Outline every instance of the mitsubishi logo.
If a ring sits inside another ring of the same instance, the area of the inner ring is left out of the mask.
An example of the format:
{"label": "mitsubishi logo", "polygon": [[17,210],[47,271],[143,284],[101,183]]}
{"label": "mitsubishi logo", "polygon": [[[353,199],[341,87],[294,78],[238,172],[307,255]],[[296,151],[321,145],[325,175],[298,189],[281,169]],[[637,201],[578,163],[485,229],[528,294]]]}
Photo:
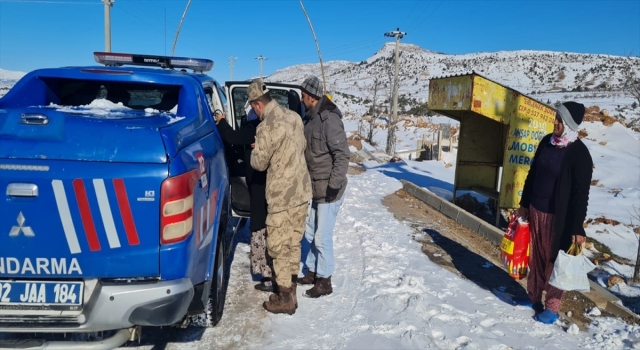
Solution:
{"label": "mitsubishi logo", "polygon": [[24,226],[25,220],[24,216],[23,216],[22,212],[20,212],[17,218],[17,220],[18,226],[13,226],[9,234],[10,237],[14,237],[18,236],[21,232],[27,237],[34,237],[35,235],[32,229],[28,226]]}

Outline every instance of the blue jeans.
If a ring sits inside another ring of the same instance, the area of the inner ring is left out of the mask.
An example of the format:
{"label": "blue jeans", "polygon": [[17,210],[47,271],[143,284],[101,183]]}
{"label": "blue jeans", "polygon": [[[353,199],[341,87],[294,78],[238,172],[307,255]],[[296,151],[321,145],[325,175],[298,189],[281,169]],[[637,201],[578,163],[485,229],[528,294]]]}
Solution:
{"label": "blue jeans", "polygon": [[344,193],[341,199],[331,203],[320,203],[312,201],[309,208],[303,243],[310,247],[306,259],[303,260],[304,264],[303,269],[316,273],[316,277],[327,278],[333,274],[334,270],[333,241],[333,231],[338,213],[345,196]]}

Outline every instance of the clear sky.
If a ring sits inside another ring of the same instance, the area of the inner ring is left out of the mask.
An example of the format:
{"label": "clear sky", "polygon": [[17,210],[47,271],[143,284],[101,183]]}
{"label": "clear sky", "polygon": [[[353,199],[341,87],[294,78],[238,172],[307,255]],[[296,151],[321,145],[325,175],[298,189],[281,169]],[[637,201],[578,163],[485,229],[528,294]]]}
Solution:
{"label": "clear sky", "polygon": [[[335,60],[361,61],[375,53],[385,42],[394,40],[382,35],[397,28],[409,34],[401,41],[414,44],[430,50],[452,54],[525,49],[640,56],[640,0],[534,0],[469,0],[398,0],[392,1],[302,0],[318,38],[324,61]],[[192,0],[179,35],[174,56],[211,58],[216,63],[210,74],[221,81],[230,79],[229,56],[236,56],[234,79],[246,79],[259,75],[259,61],[254,58],[261,55],[268,59],[262,63],[264,76],[293,64],[318,62],[317,50],[308,24],[298,0],[269,1],[265,0],[244,1]],[[92,52],[105,50],[104,5],[100,0],[0,0],[0,69],[26,72],[41,67],[94,64]],[[111,51],[170,55],[177,28],[188,0],[116,0],[111,10]]]}

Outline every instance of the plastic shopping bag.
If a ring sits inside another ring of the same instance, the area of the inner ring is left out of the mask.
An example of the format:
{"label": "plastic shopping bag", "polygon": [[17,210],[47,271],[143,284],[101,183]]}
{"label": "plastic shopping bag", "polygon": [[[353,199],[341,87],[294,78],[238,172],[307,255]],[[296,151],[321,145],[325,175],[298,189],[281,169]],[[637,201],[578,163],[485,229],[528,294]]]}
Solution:
{"label": "plastic shopping bag", "polygon": [[513,215],[501,243],[501,258],[505,267],[508,271],[509,275],[518,280],[525,278],[527,274],[529,261],[530,236],[529,223],[517,215]]}
{"label": "plastic shopping bag", "polygon": [[550,276],[549,284],[563,291],[570,291],[589,292],[590,288],[587,273],[594,269],[595,265],[585,256],[582,253],[582,245],[572,244],[567,252],[560,250],[555,262],[551,277]]}

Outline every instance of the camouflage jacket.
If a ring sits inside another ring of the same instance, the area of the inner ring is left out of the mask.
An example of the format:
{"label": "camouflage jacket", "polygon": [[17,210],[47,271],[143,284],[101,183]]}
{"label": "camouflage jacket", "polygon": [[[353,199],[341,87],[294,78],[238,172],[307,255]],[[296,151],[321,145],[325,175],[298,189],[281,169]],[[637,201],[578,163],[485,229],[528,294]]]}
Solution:
{"label": "camouflage jacket", "polygon": [[306,144],[304,133],[304,127],[300,116],[296,113],[281,106],[273,99],[265,107],[261,116],[262,122],[257,126],[255,147],[251,156],[251,166],[258,171],[267,171],[266,190],[266,196],[269,213],[276,213],[302,204],[311,200],[311,183],[304,155]]}

